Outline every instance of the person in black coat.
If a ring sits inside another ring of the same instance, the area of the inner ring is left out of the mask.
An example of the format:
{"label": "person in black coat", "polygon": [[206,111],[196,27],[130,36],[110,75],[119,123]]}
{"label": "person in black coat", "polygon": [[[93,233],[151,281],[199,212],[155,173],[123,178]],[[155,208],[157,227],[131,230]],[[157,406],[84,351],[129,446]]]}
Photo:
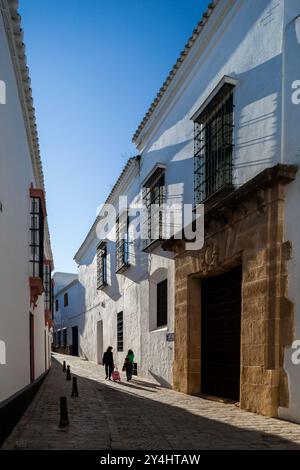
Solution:
{"label": "person in black coat", "polygon": [[114,349],[110,346],[109,346],[103,356],[103,364],[105,367],[106,376],[105,379],[107,379],[111,380],[111,375],[114,369],[114,363],[112,349]]}

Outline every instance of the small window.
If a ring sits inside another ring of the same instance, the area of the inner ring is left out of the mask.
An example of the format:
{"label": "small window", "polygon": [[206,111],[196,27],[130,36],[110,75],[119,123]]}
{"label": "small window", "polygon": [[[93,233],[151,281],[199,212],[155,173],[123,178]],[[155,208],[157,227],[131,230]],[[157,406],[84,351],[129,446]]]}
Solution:
{"label": "small window", "polygon": [[66,348],[67,346],[67,328],[64,328],[63,331],[63,348]]}
{"label": "small window", "polygon": [[117,315],[117,351],[119,352],[123,352],[123,339],[124,341],[123,334],[123,312],[119,312]]}
{"label": "small window", "polygon": [[30,255],[31,277],[39,277],[43,282],[44,270],[44,216],[42,208],[42,200],[38,197],[31,197],[30,220]]}
{"label": "small window", "polygon": [[64,296],[64,307],[67,307],[69,305],[68,294],[69,293],[65,293]]}
{"label": "small window", "polygon": [[61,330],[58,330],[57,333],[57,345],[60,349],[61,345]]}
{"label": "small window", "polygon": [[107,285],[107,247],[105,243],[102,243],[98,246],[97,251],[97,287],[98,289],[106,285]]}
{"label": "small window", "polygon": [[44,264],[44,304],[45,310],[50,311],[52,310],[52,306],[51,308],[52,302],[52,291],[51,270],[51,263],[46,261]]}
{"label": "small window", "polygon": [[200,204],[217,192],[223,189],[232,187],[232,161],[233,139],[233,113],[234,109],[233,100],[233,85],[226,83],[221,88],[207,105],[195,119],[194,124],[195,128],[194,139],[194,179],[195,205]]}
{"label": "small window", "polygon": [[128,229],[129,225],[128,213],[127,212],[120,215],[116,222],[116,270],[117,272],[122,270],[129,266],[129,233]]}
{"label": "small window", "polygon": [[168,282],[169,281],[165,280],[157,284],[157,327],[159,327],[166,326],[168,322],[168,297],[167,293],[168,289]]}
{"label": "small window", "polygon": [[143,203],[146,209],[145,213],[146,217],[143,223],[144,226],[143,231],[143,235],[147,238],[144,242],[144,249],[156,242],[164,238],[163,206],[165,202],[165,170],[162,168],[157,168],[145,184],[143,188]]}
{"label": "small window", "polygon": [[57,312],[59,309],[59,302],[57,298],[55,301],[55,311]]}

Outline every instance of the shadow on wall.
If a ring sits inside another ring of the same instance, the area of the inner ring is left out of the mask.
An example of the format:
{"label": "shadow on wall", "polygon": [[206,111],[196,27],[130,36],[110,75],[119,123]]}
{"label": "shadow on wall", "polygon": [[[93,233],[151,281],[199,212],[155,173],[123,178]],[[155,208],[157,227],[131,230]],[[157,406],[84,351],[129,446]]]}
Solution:
{"label": "shadow on wall", "polygon": [[149,369],[148,371],[149,373],[160,385],[161,386],[165,388],[172,389],[172,385],[162,377],[154,373]]}

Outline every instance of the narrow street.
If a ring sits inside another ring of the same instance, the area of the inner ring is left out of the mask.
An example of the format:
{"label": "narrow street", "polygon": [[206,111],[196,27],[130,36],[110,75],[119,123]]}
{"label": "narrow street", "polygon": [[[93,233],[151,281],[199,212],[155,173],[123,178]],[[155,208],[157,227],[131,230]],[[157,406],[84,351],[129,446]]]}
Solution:
{"label": "narrow street", "polygon": [[[235,406],[184,395],[135,378],[131,383],[124,382],[116,383],[105,381],[103,367],[76,357],[53,354],[52,367],[38,394],[17,426],[2,447],[4,449],[94,449],[102,450],[115,449],[155,449],[159,450],[184,449],[300,449],[300,426],[295,424],[242,411]],[[59,396],[67,396],[70,425],[66,428],[59,428]],[[79,398],[71,398],[72,382],[66,380],[62,367],[63,359],[71,366],[71,373],[78,377]]]}

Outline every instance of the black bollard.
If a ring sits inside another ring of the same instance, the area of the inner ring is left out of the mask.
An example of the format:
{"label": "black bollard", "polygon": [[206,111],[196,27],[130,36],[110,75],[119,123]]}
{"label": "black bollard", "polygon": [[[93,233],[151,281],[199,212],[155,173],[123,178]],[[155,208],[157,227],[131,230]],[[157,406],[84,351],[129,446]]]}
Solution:
{"label": "black bollard", "polygon": [[69,425],[68,413],[67,404],[67,398],[65,397],[60,397],[60,418],[59,427],[65,427]]}
{"label": "black bollard", "polygon": [[78,391],[77,381],[77,377],[73,377],[72,391],[72,395],[70,396],[74,397],[78,397],[79,396]]}
{"label": "black bollard", "polygon": [[66,380],[70,381],[71,380],[71,376],[70,367],[69,364],[67,367]]}
{"label": "black bollard", "polygon": [[63,370],[62,368],[63,372],[66,372],[66,361],[63,361]]}

